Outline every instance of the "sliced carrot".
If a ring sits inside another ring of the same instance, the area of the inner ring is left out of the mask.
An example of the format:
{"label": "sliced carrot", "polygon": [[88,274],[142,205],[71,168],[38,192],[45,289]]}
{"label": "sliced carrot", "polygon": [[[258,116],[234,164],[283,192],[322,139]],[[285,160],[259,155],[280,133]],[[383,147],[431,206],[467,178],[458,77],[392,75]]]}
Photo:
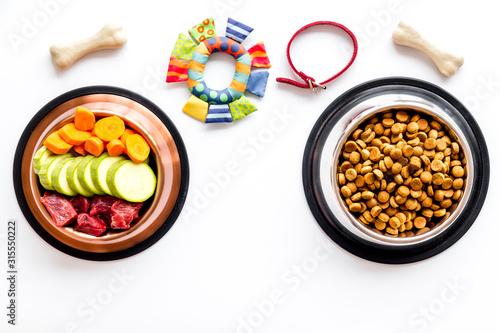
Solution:
{"label": "sliced carrot", "polygon": [[87,155],[87,152],[84,147],[85,144],[84,143],[82,144],[73,146],[74,151],[80,155],[85,156]]}
{"label": "sliced carrot", "polygon": [[84,143],[91,135],[89,132],[80,130],[76,128],[75,123],[68,123],[58,130],[59,135],[68,143],[74,145],[79,145]]}
{"label": "sliced carrot", "polygon": [[95,133],[97,137],[104,141],[108,142],[119,138],[123,133],[125,129],[125,125],[122,119],[116,116],[111,116],[102,118],[95,123]]}
{"label": "sliced carrot", "polygon": [[133,162],[138,163],[144,162],[147,158],[149,154],[150,150],[149,144],[147,142],[141,135],[137,134],[132,134],[127,137],[126,142],[126,148],[127,154]]}
{"label": "sliced carrot", "polygon": [[51,133],[44,142],[44,146],[46,147],[55,154],[64,154],[68,152],[72,147],[73,145],[70,144],[63,140],[59,134],[58,135],[58,131]]}
{"label": "sliced carrot", "polygon": [[111,141],[106,145],[106,147],[107,151],[110,156],[118,156],[124,153],[125,149],[125,145],[119,139],[115,139]]}
{"label": "sliced carrot", "polygon": [[136,132],[134,130],[126,128],[124,132],[121,136],[120,139],[125,146],[126,143],[126,139],[129,135],[136,134]]}
{"label": "sliced carrot", "polygon": [[77,129],[85,131],[90,131],[94,128],[95,122],[95,117],[93,113],[89,110],[83,107],[80,106],[76,108],[74,122]]}
{"label": "sliced carrot", "polygon": [[86,140],[84,146],[85,150],[96,157],[101,155],[104,150],[104,143],[100,138],[93,136]]}

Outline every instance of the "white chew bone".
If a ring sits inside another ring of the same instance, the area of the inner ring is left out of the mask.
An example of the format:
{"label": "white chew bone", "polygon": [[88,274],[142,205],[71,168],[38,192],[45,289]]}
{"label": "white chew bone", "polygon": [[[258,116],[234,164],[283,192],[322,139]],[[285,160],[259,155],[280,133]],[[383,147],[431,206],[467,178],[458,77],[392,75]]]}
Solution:
{"label": "white chew bone", "polygon": [[397,28],[393,33],[392,36],[394,42],[400,45],[408,46],[423,52],[429,56],[437,66],[441,73],[447,76],[452,76],[463,63],[464,61],[463,57],[453,55],[447,52],[441,50],[434,46],[421,36],[419,32],[412,27],[400,21]]}
{"label": "white chew bone", "polygon": [[112,23],[108,23],[96,34],[88,38],[72,42],[67,42],[55,44],[50,47],[50,52],[56,67],[60,69],[64,69],[70,66],[78,59],[88,53],[98,50],[110,48],[118,48],[122,46],[127,42],[127,38],[122,32],[122,27],[120,24]]}

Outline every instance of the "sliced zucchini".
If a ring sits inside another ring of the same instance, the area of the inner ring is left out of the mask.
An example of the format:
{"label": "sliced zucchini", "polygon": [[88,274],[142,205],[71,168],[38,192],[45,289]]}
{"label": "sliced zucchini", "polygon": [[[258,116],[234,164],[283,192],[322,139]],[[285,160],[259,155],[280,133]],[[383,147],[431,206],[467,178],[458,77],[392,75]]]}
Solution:
{"label": "sliced zucchini", "polygon": [[89,166],[91,179],[93,184],[101,194],[99,195],[103,195],[107,192],[104,192],[104,191],[99,184],[97,171],[99,163],[104,159],[108,157],[109,157],[109,153],[104,152],[99,156],[94,158],[91,162]]}
{"label": "sliced zucchini", "polygon": [[109,168],[106,178],[108,186],[114,196],[121,198],[130,202],[144,202],[154,194],[156,187],[156,177],[152,169],[145,163],[135,163],[129,160],[118,161]]}
{"label": "sliced zucchini", "polygon": [[58,155],[50,155],[45,159],[41,165],[38,175],[39,176],[39,180],[41,184],[45,189],[50,190],[54,190],[54,189],[51,184],[48,175],[48,168],[50,164],[55,160]]}
{"label": "sliced zucchini", "polygon": [[103,195],[106,194],[96,187],[92,180],[90,166],[96,157],[87,154],[77,168],[78,177],[81,184],[96,195]]}
{"label": "sliced zucchini", "polygon": [[[61,160],[66,159],[72,156],[72,155],[68,153],[66,154],[56,155],[52,155],[47,158],[46,162],[49,162],[45,171],[45,162],[42,166],[39,176],[40,178],[40,182],[45,189],[50,190],[55,190],[54,186],[53,185],[53,180],[56,178],[53,178],[53,171],[55,167]],[[51,157],[54,156],[53,160]]]}
{"label": "sliced zucchini", "polygon": [[114,176],[116,172],[117,169],[125,163],[127,163],[131,161],[127,159],[126,159],[115,162],[110,168],[109,167],[106,177],[106,181],[107,185],[110,190],[112,196],[123,199],[124,198],[121,198],[119,194],[118,194],[114,185]]}
{"label": "sliced zucchini", "polygon": [[66,174],[68,184],[71,189],[76,192],[87,197],[91,197],[95,194],[91,191],[85,185],[85,187],[81,184],[78,175],[79,164],[86,158],[82,156],[78,156],[73,159],[69,165]]}
{"label": "sliced zucchini", "polygon": [[39,174],[41,167],[43,163],[47,158],[53,154],[49,149],[44,146],[42,146],[35,154],[33,158],[33,167],[35,174]]}
{"label": "sliced zucchini", "polygon": [[69,196],[76,196],[78,193],[72,189],[69,185],[67,181],[67,171],[70,164],[74,159],[69,153],[69,157],[62,158],[58,160],[53,169],[51,173],[51,181],[52,185],[57,192]]}
{"label": "sliced zucchini", "polygon": [[107,177],[107,173],[111,166],[115,163],[126,159],[122,156],[109,156],[104,158],[99,162],[99,163],[97,167],[97,179],[99,186],[106,194],[111,195],[112,195],[112,193],[107,184],[106,177]]}

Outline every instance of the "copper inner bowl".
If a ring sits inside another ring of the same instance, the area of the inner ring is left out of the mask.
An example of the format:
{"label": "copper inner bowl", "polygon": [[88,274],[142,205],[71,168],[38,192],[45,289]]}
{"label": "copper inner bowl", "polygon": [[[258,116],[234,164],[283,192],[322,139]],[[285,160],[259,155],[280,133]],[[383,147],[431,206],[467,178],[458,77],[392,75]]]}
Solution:
{"label": "copper inner bowl", "polygon": [[[21,176],[22,190],[28,206],[35,218],[46,231],[58,241],[75,249],[87,252],[98,253],[107,253],[120,251],[128,249],[146,240],[158,230],[168,218],[174,207],[180,192],[181,176],[181,163],[177,146],[170,132],[162,121],[156,115],[143,105],[135,101],[125,97],[109,94],[90,94],[71,99],[57,106],[40,121],[32,132],[25,147],[21,163]],[[73,120],[76,106],[82,106],[94,112],[97,118],[112,115],[118,116],[124,120],[127,126],[144,136],[151,148],[150,165],[157,175],[157,188],[152,198],[145,202],[138,219],[134,221],[129,230],[108,230],[105,235],[97,237],[73,230],[73,227],[57,227],[52,223],[52,218],[41,202],[44,191],[39,182],[38,176],[33,171],[32,159],[35,153],[42,145],[47,136],[62,125]]]}

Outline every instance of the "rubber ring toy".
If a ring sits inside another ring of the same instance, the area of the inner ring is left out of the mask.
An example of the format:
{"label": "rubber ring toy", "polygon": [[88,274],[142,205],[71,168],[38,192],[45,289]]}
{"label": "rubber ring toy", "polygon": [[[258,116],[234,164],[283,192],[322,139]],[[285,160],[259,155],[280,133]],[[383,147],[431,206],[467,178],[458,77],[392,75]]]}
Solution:
{"label": "rubber ring toy", "polygon": [[[225,37],[215,36],[215,26],[213,18],[209,18],[189,30],[190,37],[180,32],[170,58],[166,83],[187,81],[189,89],[192,95],[182,109],[185,113],[206,123],[234,122],[258,110],[244,95],[244,91],[248,91],[259,97],[264,97],[269,75],[268,71],[252,71],[253,68],[271,68],[263,41],[258,43],[247,51],[241,44],[252,30],[254,29],[231,18],[228,19]],[[210,55],[217,52],[221,52],[231,55],[236,61],[235,73],[232,81],[227,88],[220,90],[210,89],[204,79],[204,70]]]}
{"label": "rubber ring toy", "polygon": [[[246,89],[250,74],[251,60],[247,51],[238,43],[226,37],[212,37],[196,47],[189,65],[188,78],[188,85],[192,94],[202,100],[212,104],[228,104],[240,98]],[[234,77],[229,87],[222,90],[216,90],[209,88],[203,79],[203,71],[210,55],[215,52],[222,52],[233,56],[236,60],[236,65]]]}

